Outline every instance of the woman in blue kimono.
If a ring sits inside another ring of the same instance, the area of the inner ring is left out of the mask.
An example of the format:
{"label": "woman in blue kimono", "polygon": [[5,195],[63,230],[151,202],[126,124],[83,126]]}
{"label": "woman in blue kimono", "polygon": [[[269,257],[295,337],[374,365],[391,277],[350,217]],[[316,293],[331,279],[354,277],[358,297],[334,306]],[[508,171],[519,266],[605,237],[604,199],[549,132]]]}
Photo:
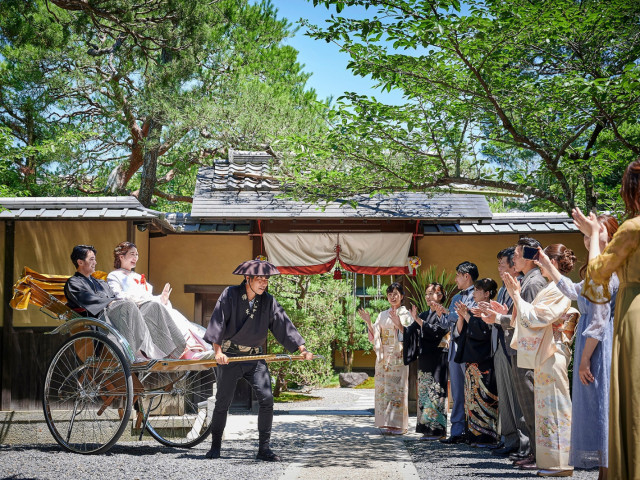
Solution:
{"label": "woman in blue kimono", "polygon": [[[561,292],[570,299],[578,302],[581,318],[576,329],[573,366],[571,445],[569,463],[575,467],[586,469],[599,467],[599,480],[605,480],[607,476],[608,457],[609,405],[609,390],[612,352],[613,322],[616,295],[619,284],[617,276],[613,274],[609,283],[610,303],[596,304],[591,302],[581,294],[584,282],[575,283],[561,274],[545,256],[541,256],[538,263],[550,272],[553,280]],[[598,220],[603,227],[600,237],[600,250],[604,249],[618,229],[618,222],[610,215],[599,215]],[[587,250],[589,249],[590,237],[585,235],[584,240]],[[584,279],[587,264],[579,271]]]}

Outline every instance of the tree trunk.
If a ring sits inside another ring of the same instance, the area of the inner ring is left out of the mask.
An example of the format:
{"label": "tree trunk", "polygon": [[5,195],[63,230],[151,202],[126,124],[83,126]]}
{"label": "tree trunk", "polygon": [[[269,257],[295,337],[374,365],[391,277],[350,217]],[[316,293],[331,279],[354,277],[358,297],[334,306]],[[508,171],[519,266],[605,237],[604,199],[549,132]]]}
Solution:
{"label": "tree trunk", "polygon": [[597,207],[597,197],[594,190],[593,174],[589,168],[586,169],[584,182],[585,192],[585,212],[587,213],[593,210]]}
{"label": "tree trunk", "polygon": [[345,364],[345,372],[351,372],[353,367],[353,360],[354,354],[353,350],[349,350],[346,355],[347,358]]}
{"label": "tree trunk", "polygon": [[151,120],[145,148],[143,168],[142,171],[140,189],[138,199],[143,206],[150,207],[157,180],[157,165],[159,153],[160,141],[160,136],[162,128],[161,124],[153,120]]}
{"label": "tree trunk", "polygon": [[276,376],[276,381],[274,387],[273,396],[276,397],[280,396],[282,392],[286,390],[286,384],[284,375],[280,373],[279,372]]}

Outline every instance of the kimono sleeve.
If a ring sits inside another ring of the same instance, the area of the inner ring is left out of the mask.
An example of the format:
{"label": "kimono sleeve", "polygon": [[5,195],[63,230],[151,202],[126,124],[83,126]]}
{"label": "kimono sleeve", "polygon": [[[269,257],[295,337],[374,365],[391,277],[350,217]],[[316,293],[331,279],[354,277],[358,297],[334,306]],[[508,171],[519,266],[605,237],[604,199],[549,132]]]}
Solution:
{"label": "kimono sleeve", "polygon": [[[98,317],[107,306],[115,299],[114,294],[110,297],[106,295],[97,295],[86,283],[92,280],[85,279],[75,275],[68,279],[64,286],[65,296],[73,309],[75,306],[83,308],[89,312],[93,317]],[[105,292],[110,292],[110,288],[106,282],[102,282]]]}
{"label": "kimono sleeve", "polygon": [[214,344],[221,345],[223,340],[227,325],[231,317],[233,302],[231,291],[229,287],[227,287],[220,296],[215,306],[208,326],[204,336],[204,340],[213,345]]}
{"label": "kimono sleeve", "polygon": [[271,306],[269,328],[277,341],[283,345],[289,352],[295,352],[299,346],[303,345],[305,341],[291,321],[282,306],[273,297]]}
{"label": "kimono sleeve", "polygon": [[125,299],[127,298],[124,291],[121,278],[118,275],[116,271],[114,271],[109,273],[107,277],[107,281],[111,289],[115,294],[118,299]]}
{"label": "kimono sleeve", "polygon": [[404,328],[403,337],[403,361],[406,366],[418,358],[420,346],[420,326],[415,322]]}
{"label": "kimono sleeve", "polygon": [[489,341],[491,338],[491,326],[489,325],[480,318],[472,315],[468,323],[469,337],[475,340],[482,341]]}
{"label": "kimono sleeve", "polygon": [[568,298],[573,301],[577,301],[580,294],[583,286],[583,282],[575,283],[571,281],[568,277],[562,276],[560,280],[556,285],[561,292]]}
{"label": "kimono sleeve", "polygon": [[[439,321],[431,322],[427,321],[429,316],[425,316],[427,317],[423,318],[424,322],[422,328],[422,336],[423,338],[431,341],[438,342],[448,333],[448,329],[444,328]],[[430,312],[430,315],[435,315],[435,313]]]}
{"label": "kimono sleeve", "polygon": [[632,255],[638,248],[639,244],[638,240],[639,234],[637,226],[631,221],[626,221],[620,227],[613,237],[611,241],[600,255],[590,261],[588,265],[582,294],[593,303],[601,304],[609,302],[611,298],[611,293],[609,290],[609,280],[613,273],[619,270],[627,261],[628,257]]}
{"label": "kimono sleeve", "polygon": [[566,297],[556,288],[552,289],[548,288],[541,291],[532,303],[527,302],[518,297],[517,306],[517,320],[524,328],[537,329],[545,328],[557,321],[570,306],[571,304],[570,300]]}

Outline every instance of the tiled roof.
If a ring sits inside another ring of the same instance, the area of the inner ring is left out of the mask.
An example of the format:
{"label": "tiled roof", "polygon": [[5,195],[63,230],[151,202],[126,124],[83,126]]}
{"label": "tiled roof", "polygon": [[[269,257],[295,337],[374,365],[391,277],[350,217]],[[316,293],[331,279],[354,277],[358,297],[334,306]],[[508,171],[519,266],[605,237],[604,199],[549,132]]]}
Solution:
{"label": "tiled roof", "polygon": [[566,233],[579,232],[568,215],[560,213],[528,212],[517,212],[515,213],[494,213],[491,219],[474,222],[450,224],[430,223],[424,224],[424,235],[431,235],[457,233],[474,234],[494,234],[498,233],[509,234],[529,234],[534,235],[538,233]]}
{"label": "tiled roof", "polygon": [[[281,197],[280,185],[271,177],[269,164],[271,157],[265,153],[231,151],[228,161],[217,161],[213,166],[201,168],[198,173],[191,215],[195,218],[229,220],[304,218],[311,219],[378,218],[411,219],[437,219],[450,220],[491,218],[491,212],[484,196],[468,194],[448,194],[400,193],[370,197],[365,195],[318,205]],[[355,209],[346,202],[356,201]]]}
{"label": "tiled roof", "polygon": [[171,230],[173,229],[165,219],[163,213],[143,207],[135,197],[129,196],[125,197],[0,197],[0,220],[13,219],[17,220],[36,219],[47,220],[60,219],[75,220],[82,219],[86,220],[101,219],[149,220],[164,228]]}

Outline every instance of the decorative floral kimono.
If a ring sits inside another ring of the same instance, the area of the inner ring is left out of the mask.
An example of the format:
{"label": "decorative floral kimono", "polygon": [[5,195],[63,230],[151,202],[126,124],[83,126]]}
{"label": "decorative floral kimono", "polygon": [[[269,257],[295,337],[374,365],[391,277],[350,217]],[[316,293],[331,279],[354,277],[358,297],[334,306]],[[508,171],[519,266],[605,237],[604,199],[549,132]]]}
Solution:
{"label": "decorative floral kimono", "polygon": [[497,430],[498,418],[498,396],[496,379],[491,351],[491,326],[487,324],[481,319],[472,315],[468,322],[464,322],[462,330],[456,340],[458,346],[455,359],[456,363],[465,363],[465,412],[467,424],[467,437],[472,444],[483,445],[489,445],[495,443],[498,438]]}
{"label": "decorative floral kimono", "polygon": [[[391,309],[380,313],[373,325],[374,337],[374,349],[376,354],[375,375],[375,427],[396,428],[406,431],[408,427],[408,367],[403,364],[403,345],[389,315]],[[408,326],[414,321],[406,307],[400,307],[397,312],[403,326]]]}
{"label": "decorative floral kimono", "polygon": [[[123,269],[119,269],[109,273],[107,280],[111,288],[118,298],[131,300],[140,305],[150,301],[161,303],[160,296],[153,296],[153,287],[150,283],[146,281],[145,276],[132,271]],[[173,321],[182,334],[187,344],[187,348],[181,358],[192,358],[194,354],[201,353],[212,350],[212,346],[203,340],[205,328],[189,321],[178,311],[172,307],[169,300],[165,306],[170,314]]]}
{"label": "decorative floral kimono", "polygon": [[448,352],[441,345],[448,329],[442,325],[435,311],[427,311],[418,315],[423,321],[422,327],[415,322],[405,329],[403,333],[403,349],[404,363],[407,365],[418,359],[417,388],[417,414],[416,431],[428,437],[445,436],[447,423],[447,382]]}
{"label": "decorative floral kimono", "polygon": [[518,297],[516,304],[517,313],[514,319],[514,335],[511,346],[517,350],[518,368],[533,368],[534,372],[536,464],[540,469],[567,470],[574,468],[569,465],[572,408],[568,372],[571,355],[570,347],[579,315],[578,311],[570,306],[572,301],[562,294],[554,283],[550,283],[538,293],[530,304]]}
{"label": "decorative floral kimono", "polygon": [[608,303],[612,296],[609,286],[610,278],[615,271],[619,279],[619,288],[616,299],[612,347],[609,428],[609,463],[608,478],[612,480],[640,479],[640,410],[638,400],[640,396],[640,347],[639,340],[640,334],[640,216],[624,222],[617,231],[603,253],[589,262],[582,294],[594,303]]}

